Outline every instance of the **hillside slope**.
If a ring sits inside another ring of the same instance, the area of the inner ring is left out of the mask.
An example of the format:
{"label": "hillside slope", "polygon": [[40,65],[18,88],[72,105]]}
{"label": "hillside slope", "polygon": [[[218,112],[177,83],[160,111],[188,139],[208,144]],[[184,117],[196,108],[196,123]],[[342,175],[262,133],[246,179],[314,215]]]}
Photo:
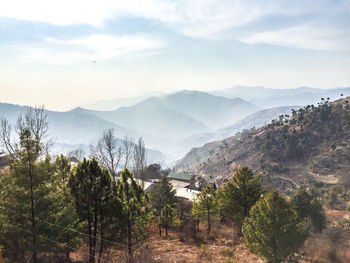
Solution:
{"label": "hillside slope", "polygon": [[280,115],[291,114],[292,109],[297,109],[301,106],[285,106],[281,107],[260,110],[242,119],[237,121],[230,125],[211,132],[202,133],[193,135],[180,141],[178,145],[187,151],[194,147],[198,147],[203,145],[209,142],[223,139],[234,135],[238,132],[240,132],[246,129],[250,129],[253,127],[260,127],[268,123],[273,119]]}
{"label": "hillside slope", "polygon": [[333,102],[323,101],[316,107],[309,105],[297,111],[290,117],[284,117],[265,126],[257,129],[253,129],[225,139],[207,144],[202,147],[192,149],[177,165],[178,170],[184,169],[189,172],[201,175],[204,179],[210,182],[215,181],[220,184],[230,178],[236,168],[243,165],[252,167],[254,171],[263,174],[264,183],[269,186],[277,187],[282,190],[302,184],[309,184],[313,179],[327,183],[335,183],[348,174],[350,167],[350,97]]}

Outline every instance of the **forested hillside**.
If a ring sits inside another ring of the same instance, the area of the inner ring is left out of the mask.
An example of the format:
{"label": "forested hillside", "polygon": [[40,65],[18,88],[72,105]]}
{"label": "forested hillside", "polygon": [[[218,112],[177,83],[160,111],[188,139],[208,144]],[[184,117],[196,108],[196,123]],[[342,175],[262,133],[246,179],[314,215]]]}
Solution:
{"label": "forested hillside", "polygon": [[282,115],[263,127],[246,131],[235,136],[207,144],[202,147],[192,149],[177,165],[177,169],[183,169],[191,173],[197,174],[209,181],[222,183],[231,177],[234,170],[238,167],[244,165],[252,167],[255,171],[264,174],[264,183],[283,188],[286,184],[293,187],[303,184],[309,184],[314,180],[329,183],[337,183],[347,175],[350,167],[350,118],[349,97],[332,102],[323,98],[318,105],[308,105],[302,108],[293,110],[292,115]]}

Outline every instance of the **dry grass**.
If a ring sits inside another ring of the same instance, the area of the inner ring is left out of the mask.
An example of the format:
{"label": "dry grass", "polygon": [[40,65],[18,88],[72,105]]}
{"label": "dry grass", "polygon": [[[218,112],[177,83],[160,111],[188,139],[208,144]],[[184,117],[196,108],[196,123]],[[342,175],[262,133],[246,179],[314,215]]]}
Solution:
{"label": "dry grass", "polygon": [[308,239],[303,248],[301,252],[305,256],[302,262],[329,263],[327,262],[338,263],[346,263],[350,262],[350,227],[344,223],[350,216],[350,212],[346,211],[328,210],[327,208],[326,213],[328,223],[328,227],[321,234],[317,234],[313,235]]}
{"label": "dry grass", "polygon": [[[250,252],[245,246],[238,236],[234,236],[232,228],[226,225],[222,225],[216,220],[213,225],[211,234],[207,234],[206,229],[206,225],[201,225],[199,233],[195,228],[193,222],[189,222],[186,228],[182,231],[169,231],[169,235],[166,238],[163,230],[163,237],[159,237],[158,228],[153,224],[149,230],[149,239],[139,246],[135,251],[134,263],[155,263],[210,262],[233,262],[238,263],[259,262],[261,263],[266,262]],[[350,262],[350,226],[341,223],[350,216],[350,212],[333,210],[326,210],[328,225],[327,229],[321,234],[313,234],[306,242],[303,248],[294,257],[298,262],[337,263],[346,263]],[[119,250],[112,250],[104,254],[104,258],[110,263],[125,262],[126,251],[121,249]],[[75,260],[80,260],[80,262],[87,262],[81,257],[76,257]]]}
{"label": "dry grass", "polygon": [[265,262],[252,254],[238,239],[235,243],[232,238],[233,234],[232,229],[226,226],[216,224],[211,234],[206,234],[206,226],[201,226],[200,231],[191,237],[182,233],[169,233],[168,237],[163,236],[161,239],[157,233],[153,233],[148,242],[150,249],[148,253],[152,255],[154,262],[237,262]]}

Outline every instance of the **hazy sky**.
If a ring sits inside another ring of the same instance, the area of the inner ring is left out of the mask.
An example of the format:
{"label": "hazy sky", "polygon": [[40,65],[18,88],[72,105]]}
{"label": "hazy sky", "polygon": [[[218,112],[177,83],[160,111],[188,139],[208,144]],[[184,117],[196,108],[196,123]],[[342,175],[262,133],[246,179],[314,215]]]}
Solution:
{"label": "hazy sky", "polygon": [[0,10],[0,101],[28,105],[45,104],[47,108],[63,110],[94,101],[134,95],[153,90],[170,91],[184,89],[213,90],[237,85],[262,86],[273,88],[291,88],[302,86],[325,88],[340,86],[350,86],[350,0],[339,1],[335,0],[241,0],[120,0],[10,0],[2,2]]}

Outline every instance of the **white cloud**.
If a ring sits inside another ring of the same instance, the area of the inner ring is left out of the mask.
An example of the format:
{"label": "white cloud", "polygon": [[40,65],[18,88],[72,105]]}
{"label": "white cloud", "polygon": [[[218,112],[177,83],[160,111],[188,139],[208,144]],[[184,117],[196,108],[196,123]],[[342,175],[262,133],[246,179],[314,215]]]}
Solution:
{"label": "white cloud", "polygon": [[175,28],[188,35],[206,37],[229,28],[246,24],[259,18],[268,12],[268,5],[255,4],[255,1],[247,0],[180,0],[176,1],[170,0],[102,0],[98,1],[92,0],[58,0],[60,1],[36,0],[27,1],[19,0],[11,0],[2,4],[0,11],[0,16],[8,17],[31,21],[39,21],[61,26],[75,24],[86,24],[98,27],[102,26],[107,19],[125,16],[130,16],[141,17],[160,21],[171,27]]}
{"label": "white cloud", "polygon": [[160,19],[164,18],[171,19],[172,8],[173,4],[169,1],[155,0],[147,0],[143,1],[133,0],[126,1],[122,0],[102,0],[98,1],[94,0],[33,0],[29,1],[23,0],[13,0],[2,3],[0,11],[0,16],[30,21],[36,21],[48,23],[61,26],[76,24],[86,24],[98,27],[103,25],[104,21],[107,19],[125,15],[135,15],[144,17]]}
{"label": "white cloud", "polygon": [[42,44],[34,46],[19,47],[15,47],[19,52],[23,60],[36,61],[51,64],[71,64],[83,61],[87,61],[111,59],[134,53],[155,52],[153,51],[167,47],[165,42],[146,35],[130,36],[118,36],[120,37],[99,34],[97,35],[91,35],[86,37],[67,40],[62,40],[54,38],[47,38]]}
{"label": "white cloud", "polygon": [[323,27],[318,27],[307,25],[302,25],[300,26],[292,27],[280,30],[263,32],[256,33],[246,37],[242,37],[240,40],[243,42],[250,44],[269,44],[282,46],[302,49],[323,50],[350,50],[350,39],[342,37],[342,35],[346,35],[345,32],[340,32],[331,28]]}
{"label": "white cloud", "polygon": [[[223,37],[241,39],[247,43],[264,43],[301,48],[332,49],[344,49],[344,44],[342,32],[331,37],[324,36],[324,32],[320,32],[317,28],[320,22],[328,24],[328,28],[323,27],[322,30],[336,31],[338,27],[336,20],[349,16],[350,8],[350,0],[333,1],[329,0],[299,0],[291,1],[269,0],[98,0],[9,0],[2,3],[0,10],[0,16],[32,21],[38,21],[58,25],[87,24],[101,29],[108,19],[126,17],[139,17],[154,20],[162,23],[168,27],[178,31],[187,36],[198,38],[218,39]],[[303,17],[304,25],[298,26],[286,23],[283,29],[276,31],[276,26],[284,26],[266,22],[260,27],[255,29],[256,33],[243,38],[234,30],[250,23],[258,23],[268,16],[278,16],[285,22],[292,18]],[[343,27],[349,27],[344,23],[350,23],[342,20]],[[307,24],[312,24],[314,28],[308,28]]]}

